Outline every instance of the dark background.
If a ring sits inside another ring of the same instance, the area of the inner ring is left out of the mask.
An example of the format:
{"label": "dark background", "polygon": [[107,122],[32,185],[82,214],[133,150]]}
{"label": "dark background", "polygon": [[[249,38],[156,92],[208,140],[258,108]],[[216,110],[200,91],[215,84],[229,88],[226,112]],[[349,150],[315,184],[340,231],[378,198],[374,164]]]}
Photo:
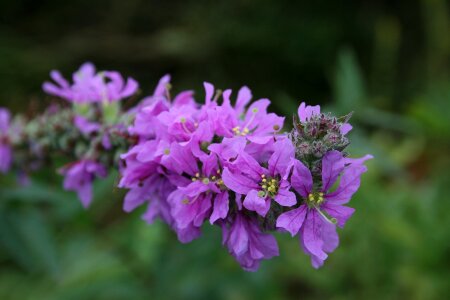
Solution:
{"label": "dark background", "polygon": [[18,188],[13,177],[0,176],[0,299],[387,299],[444,299],[450,294],[450,79],[450,34],[449,3],[443,0],[399,1],[146,1],[142,0],[86,1],[4,1],[0,2],[0,104],[17,113],[45,106],[49,99],[40,89],[51,69],[60,69],[68,78],[84,61],[92,61],[101,69],[117,70],[140,81],[142,97],[151,93],[160,76],[171,73],[175,91],[194,89],[202,100],[202,81],[210,81],[220,88],[249,86],[256,97],[270,97],[273,110],[290,118],[302,100],[321,105],[339,115],[354,111],[351,152],[355,157],[369,152],[376,157],[369,165],[369,172],[364,175],[361,188],[350,204],[358,210],[341,233],[341,245],[329,258],[322,269],[314,270],[294,239],[278,234],[281,256],[264,263],[258,273],[244,273],[221,246],[220,230],[206,225],[203,238],[183,246],[161,222],[148,226],[140,220],[141,210],[126,216],[121,210],[123,192],[110,187],[117,182],[117,173],[105,182],[97,184],[94,205],[86,212],[72,193],[62,191],[60,178],[50,169],[37,174],[28,188]]}

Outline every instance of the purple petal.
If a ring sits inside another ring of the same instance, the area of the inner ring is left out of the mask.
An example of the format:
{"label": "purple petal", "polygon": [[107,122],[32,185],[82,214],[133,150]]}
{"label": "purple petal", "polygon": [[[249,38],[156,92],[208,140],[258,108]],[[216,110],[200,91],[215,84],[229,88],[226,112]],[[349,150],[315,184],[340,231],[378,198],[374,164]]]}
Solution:
{"label": "purple petal", "polygon": [[205,156],[199,160],[202,162],[202,171],[203,175],[208,177],[214,175],[218,174],[216,173],[219,168],[217,156],[215,154],[211,154],[206,156]]}
{"label": "purple petal", "polygon": [[345,123],[341,125],[340,130],[340,131],[342,135],[346,135],[349,131],[351,131],[353,127],[348,123]]}
{"label": "purple petal", "polygon": [[235,111],[239,117],[242,113],[243,114],[245,108],[250,101],[252,97],[252,95],[251,90],[246,86],[244,86],[239,90],[235,107]]}
{"label": "purple petal", "polygon": [[249,236],[245,226],[243,223],[244,221],[242,215],[238,214],[230,230],[230,234],[228,240],[227,238],[227,243],[232,250],[238,257],[248,250]]}
{"label": "purple petal", "polygon": [[283,127],[284,121],[284,117],[277,116],[277,115],[273,113],[269,113],[264,115],[260,117],[258,115],[258,121],[256,122],[257,126],[253,134],[255,135],[259,135],[270,134],[273,136],[273,134],[277,132]]}
{"label": "purple petal", "polygon": [[44,82],[44,83],[42,86],[43,91],[47,93],[48,94],[61,97],[64,98],[68,94],[68,90],[64,90],[58,87],[52,83],[48,82]]}
{"label": "purple petal", "polygon": [[362,165],[365,161],[375,158],[372,155],[368,154],[360,158],[345,158],[345,162],[348,164],[352,164],[354,165],[358,164]]}
{"label": "purple petal", "polygon": [[134,94],[137,90],[139,85],[138,85],[137,81],[130,77],[128,77],[127,80],[126,84],[122,91],[121,92],[121,97],[124,98],[128,97]]}
{"label": "purple petal", "polygon": [[257,190],[252,190],[250,191],[249,191],[244,200],[243,205],[246,209],[253,211],[255,211],[259,214],[264,217],[267,213],[270,208],[270,199],[264,196],[259,196]]}
{"label": "purple petal", "polygon": [[198,180],[194,182],[191,182],[188,186],[184,187],[179,187],[179,190],[183,192],[183,194],[189,197],[193,198],[199,195],[200,194],[205,192],[209,190],[209,186],[208,185],[203,183],[201,180]]}
{"label": "purple petal", "polygon": [[297,160],[295,160],[293,166],[293,173],[291,179],[291,184],[294,189],[303,197],[306,198],[311,191],[313,185],[313,181],[311,173],[307,167],[301,162]]}
{"label": "purple petal", "polygon": [[341,177],[338,188],[335,191],[325,195],[325,198],[332,204],[338,205],[347,203],[351,198],[354,193],[359,189],[360,183],[360,179],[362,174],[368,170],[364,165],[355,164],[357,165],[351,165],[345,168]]}
{"label": "purple petal", "polygon": [[198,171],[198,167],[197,162],[195,158],[192,154],[189,148],[181,146],[175,142],[171,144],[170,155],[174,163],[172,166],[178,171],[184,172],[192,176]]}
{"label": "purple petal", "polygon": [[347,220],[351,217],[355,210],[355,209],[350,207],[339,205],[334,205],[331,203],[327,203],[321,207],[332,217],[336,218],[338,222],[337,225],[342,228],[345,224]]}
{"label": "purple petal", "polygon": [[10,113],[7,109],[3,108],[0,107],[0,134],[4,133],[9,130],[10,118]]}
{"label": "purple petal", "polygon": [[79,187],[76,191],[79,198],[84,208],[88,208],[92,200],[92,186],[91,182],[87,182]]}
{"label": "purple petal", "polygon": [[289,207],[295,205],[297,202],[295,194],[287,189],[283,188],[280,188],[277,194],[276,196],[275,194],[274,200],[279,204],[283,206]]}
{"label": "purple petal", "polygon": [[237,137],[233,138],[224,138],[221,143],[211,144],[208,148],[211,152],[216,153],[222,162],[230,162],[230,160],[235,159],[239,153],[242,153],[246,145],[246,141],[244,137]]}
{"label": "purple petal", "polygon": [[294,154],[295,152],[294,146],[290,140],[286,138],[287,139],[282,139],[276,142],[274,145],[275,150],[268,162],[269,173],[273,176],[277,174],[284,176],[288,168],[288,167],[295,158]]}
{"label": "purple petal", "polygon": [[75,126],[84,134],[86,135],[90,135],[92,133],[100,130],[101,126],[99,123],[91,122],[86,119],[86,118],[77,115],[76,117],[75,115],[74,122]]}
{"label": "purple petal", "polygon": [[242,173],[246,174],[250,177],[255,181],[259,181],[261,180],[261,176],[262,174],[266,174],[267,172],[252,156],[245,152],[242,152],[233,164],[235,167],[239,169]]}
{"label": "purple petal", "polygon": [[322,181],[323,183],[322,190],[326,192],[331,188],[336,181],[338,177],[344,169],[345,165],[345,161],[341,152],[334,150],[326,153],[323,158],[322,163]]}
{"label": "purple petal", "polygon": [[251,179],[243,175],[230,172],[229,168],[224,168],[223,172],[222,173],[222,180],[223,180],[226,187],[237,193],[242,194],[246,194],[251,190],[256,189],[259,187],[257,183]]}
{"label": "purple petal", "polygon": [[178,240],[182,243],[188,243],[199,237],[201,234],[201,232],[199,228],[194,226],[188,226],[190,227],[182,228],[175,228],[175,230],[177,234]]}
{"label": "purple petal", "polygon": [[59,71],[55,70],[52,70],[50,73],[50,77],[61,87],[65,89],[70,87],[68,86],[70,86],[68,82],[62,75]]}
{"label": "purple petal", "polygon": [[146,201],[150,195],[148,193],[148,189],[145,187],[136,187],[128,191],[124,199],[124,201],[123,208],[125,212],[130,212],[132,211],[137,207],[141,205],[146,202]]}
{"label": "purple petal", "polygon": [[213,97],[214,93],[214,87],[211,83],[205,82],[204,81],[205,95],[205,104],[209,105]]}
{"label": "purple petal", "polygon": [[219,219],[225,219],[227,216],[229,209],[229,196],[228,191],[226,191],[221,193],[217,194],[214,200],[214,205],[212,214],[210,218],[210,223],[212,224],[218,220]]}
{"label": "purple petal", "polygon": [[158,84],[153,93],[154,98],[155,97],[158,97],[165,96],[166,90],[167,90],[167,86],[170,82],[171,78],[170,75],[165,75],[159,80]]}
{"label": "purple petal", "polygon": [[7,145],[4,145],[0,143],[0,171],[1,173],[5,173],[8,172],[11,166],[12,162],[12,152],[11,148]]}
{"label": "purple petal", "polygon": [[307,215],[306,219],[303,226],[302,237],[303,243],[306,249],[315,256],[324,261],[327,257],[327,254],[322,250],[323,245],[322,232],[322,217],[314,210],[310,210]]}
{"label": "purple petal", "polygon": [[323,222],[322,225],[322,236],[324,244],[323,246],[323,250],[328,253],[332,252],[336,249],[339,244],[339,239],[338,235],[336,231],[336,226],[327,222]]}
{"label": "purple petal", "polygon": [[180,92],[174,99],[173,102],[173,106],[177,107],[185,105],[191,106],[195,106],[195,101],[193,97],[193,91],[182,91],[184,92]]}
{"label": "purple petal", "polygon": [[307,210],[307,206],[302,204],[299,208],[291,210],[280,215],[277,220],[276,224],[277,228],[282,228],[288,231],[293,236],[294,236],[298,233],[304,222],[306,216]]}
{"label": "purple petal", "polygon": [[304,123],[305,122],[314,115],[319,115],[320,113],[320,107],[319,105],[315,106],[308,106],[303,102],[302,102],[299,107],[298,110],[298,114],[300,121]]}

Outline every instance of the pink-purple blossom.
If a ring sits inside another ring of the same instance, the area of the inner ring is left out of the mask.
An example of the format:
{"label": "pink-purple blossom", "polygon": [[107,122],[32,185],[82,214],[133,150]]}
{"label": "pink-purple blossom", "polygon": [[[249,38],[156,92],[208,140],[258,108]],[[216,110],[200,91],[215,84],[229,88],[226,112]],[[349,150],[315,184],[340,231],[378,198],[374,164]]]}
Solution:
{"label": "pink-purple blossom", "polygon": [[125,80],[117,71],[105,71],[96,73],[95,66],[91,63],[85,63],[72,76],[73,82],[72,84],[62,76],[60,72],[55,70],[51,71],[50,76],[54,82],[45,82],[42,89],[47,93],[67,100],[74,103],[112,102],[119,101],[132,95],[138,90],[138,84],[133,78],[129,77]]}
{"label": "pink-purple blossom", "polygon": [[[201,236],[204,224],[218,226],[222,231],[223,245],[244,270],[256,272],[262,261],[280,255],[274,234],[286,232],[298,237],[302,249],[310,258],[314,268],[319,268],[340,243],[336,227],[343,228],[355,210],[347,205],[360,186],[362,174],[368,170],[364,163],[373,157],[369,154],[361,158],[350,158],[345,149],[350,143],[347,135],[353,127],[349,124],[350,114],[338,118],[329,113],[322,113],[320,105],[312,106],[301,103],[294,118],[293,128],[288,134],[282,131],[285,118],[270,111],[270,99],[253,99],[252,91],[244,85],[234,96],[231,89],[218,90],[209,82],[203,83],[204,93],[199,98],[190,90],[173,92],[169,75],[162,76],[152,94],[125,111],[118,102],[137,93],[138,85],[134,78],[125,78],[116,71],[97,71],[92,63],[85,63],[73,75],[72,82],[64,78],[58,70],[50,73],[53,82],[43,83],[43,91],[76,104],[62,114],[57,105],[51,109],[49,116],[27,126],[33,130],[17,139],[23,138],[33,165],[41,165],[49,156],[46,152],[54,149],[68,156],[71,162],[60,169],[66,190],[75,191],[86,209],[92,202],[94,180],[105,177],[111,168],[118,168],[120,173],[119,187],[128,190],[124,198],[123,211],[130,212],[141,206],[147,206],[141,218],[150,224],[159,219],[166,223],[176,234],[180,242],[187,243]],[[14,143],[11,138],[10,113],[0,107],[0,172],[6,173],[11,168]],[[39,127],[45,127],[52,134],[57,132],[51,141],[37,141],[38,137],[43,135]]]}
{"label": "pink-purple blossom", "polygon": [[287,179],[289,175],[291,161],[294,159],[294,148],[291,141],[285,138],[282,138],[274,144],[274,151],[268,161],[268,167],[264,168],[250,155],[243,151],[239,155],[234,164],[230,164],[223,172],[223,180],[225,185],[233,191],[239,194],[246,195],[243,204],[245,208],[251,211],[255,211],[263,217],[267,214],[272,204],[272,200],[283,206],[293,206],[296,202],[296,197],[294,193],[290,191],[290,184]]}
{"label": "pink-purple blossom", "polygon": [[107,171],[105,167],[101,164],[91,160],[81,160],[67,165],[60,169],[60,173],[64,176],[64,189],[77,192],[78,197],[81,201],[82,205],[86,208],[89,206],[92,200],[92,184],[95,178],[99,177],[102,178],[107,175]]}
{"label": "pink-purple blossom", "polygon": [[[317,191],[313,190],[312,171],[299,160],[301,156],[296,148],[300,139],[307,138],[310,143],[318,136],[327,136],[323,149],[333,149],[333,134],[340,134],[339,146],[347,144],[344,136],[351,128],[350,124],[339,122],[334,117],[321,115],[319,106],[300,105],[298,112],[302,130],[295,138],[280,133],[285,118],[266,112],[271,101],[263,99],[250,103],[253,94],[247,87],[240,88],[234,105],[232,102],[232,91],[217,92],[212,84],[205,82],[205,101],[203,105],[196,104],[192,91],[181,92],[171,99],[169,76],[163,76],[152,96],[145,98],[133,112],[136,121],[128,130],[130,134],[137,136],[138,143],[122,156],[126,167],[121,170],[122,178],[119,186],[130,190],[125,198],[124,209],[128,211],[147,203],[147,212],[142,217],[150,223],[158,216],[177,233],[180,242],[189,242],[201,235],[201,228],[205,222],[220,225],[223,231],[224,243],[230,252],[245,270],[256,271],[260,261],[278,255],[278,249],[275,238],[265,231],[277,228],[291,232],[292,236],[300,233],[302,248],[311,257],[315,267],[320,266],[326,257],[338,244],[338,238],[331,218],[335,218],[341,227],[354,210],[344,206],[359,186],[359,178],[366,169],[362,162],[370,156],[357,160],[348,159],[339,151],[333,150],[311,158],[315,165],[321,161],[322,175],[322,189]],[[339,179],[339,188],[330,192],[331,187]]]}
{"label": "pink-purple blossom", "polygon": [[[321,188],[315,189],[311,171],[301,162],[296,159],[293,163],[293,171],[291,179],[292,188],[305,200],[299,207],[282,214],[277,219],[277,227],[286,230],[293,236],[299,234],[301,245],[305,253],[311,256],[312,265],[316,268],[321,266],[329,253],[333,251],[338,245],[338,238],[335,226],[343,227],[354,212],[353,208],[345,206],[359,187],[361,175],[368,169],[362,164],[373,156],[367,155],[361,159],[352,159],[346,158],[339,151],[330,151],[322,159]],[[332,188],[339,178],[337,188]]]}
{"label": "pink-purple blossom", "polygon": [[223,244],[227,247],[229,252],[239,263],[244,270],[251,271],[257,271],[261,260],[271,258],[279,255],[279,249],[275,238],[272,234],[263,233],[260,228],[257,221],[254,217],[249,217],[241,212],[238,212],[230,223],[224,223],[222,227],[223,233]]}

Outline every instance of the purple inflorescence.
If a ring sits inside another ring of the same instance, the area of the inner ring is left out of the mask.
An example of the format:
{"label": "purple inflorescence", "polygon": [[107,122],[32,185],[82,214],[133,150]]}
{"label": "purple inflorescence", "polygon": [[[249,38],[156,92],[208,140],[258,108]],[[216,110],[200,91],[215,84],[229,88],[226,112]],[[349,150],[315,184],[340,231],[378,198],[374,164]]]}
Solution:
{"label": "purple inflorescence", "polygon": [[[327,114],[321,114],[319,106],[300,105],[293,131],[289,134],[280,133],[285,118],[267,112],[270,101],[264,98],[251,103],[251,91],[246,87],[239,89],[234,106],[231,100],[231,90],[216,91],[211,84],[205,83],[205,104],[198,105],[190,91],[182,92],[172,99],[168,90],[169,77],[162,78],[153,96],[146,99],[146,103],[137,110],[134,124],[129,129],[129,133],[137,135],[138,143],[121,156],[126,165],[121,171],[122,176],[119,186],[128,189],[123,208],[128,212],[141,205],[148,204],[144,219],[151,223],[157,216],[166,222],[177,234],[180,242],[188,242],[200,236],[202,225],[206,222],[222,227],[224,244],[245,270],[254,271],[259,267],[260,261],[278,255],[278,247],[272,231],[287,231],[299,237],[304,252],[310,256],[314,267],[321,266],[329,253],[337,247],[336,225],[342,227],[354,210],[344,205],[359,187],[360,177],[367,169],[362,163],[371,156],[356,160],[348,158],[341,152],[349,143],[346,135],[351,128],[347,118],[339,119]],[[339,187],[331,189],[337,181]]]}
{"label": "purple inflorescence", "polygon": [[234,98],[231,90],[217,91],[211,83],[204,83],[205,97],[202,105],[195,101],[193,91],[184,91],[172,96],[169,75],[162,77],[153,93],[125,111],[121,105],[122,100],[136,93],[139,84],[131,78],[125,80],[117,71],[96,72],[93,64],[85,63],[73,76],[73,84],[69,83],[58,71],[52,71],[51,76],[55,83],[44,82],[43,89],[48,93],[68,100],[71,107],[52,106],[43,114],[29,121],[18,119],[12,131],[9,111],[0,108],[0,173],[16,167],[22,174],[32,171],[48,162],[53,154],[63,155],[68,161],[59,171],[64,177],[64,189],[77,192],[83,206],[88,208],[92,199],[92,185],[95,179],[105,177],[112,168],[118,169],[121,175],[119,186],[128,190],[122,207],[127,213],[142,205],[147,206],[143,218],[148,224],[159,218],[173,229],[181,242],[186,243],[199,237],[204,223],[216,225],[223,231],[223,244],[244,270],[257,271],[261,261],[280,255],[274,232],[286,232],[298,237],[302,249],[310,257],[313,267],[318,268],[338,245],[337,227],[342,228],[354,212],[353,208],[346,206],[360,185],[361,175],[368,170],[363,163],[373,157],[369,155],[356,159],[350,158],[344,150],[349,144],[348,133],[353,127],[349,124],[350,114],[339,118],[321,111],[320,107],[300,104],[290,132],[283,133],[284,118],[268,111],[269,99],[252,100],[250,88],[242,87]]}

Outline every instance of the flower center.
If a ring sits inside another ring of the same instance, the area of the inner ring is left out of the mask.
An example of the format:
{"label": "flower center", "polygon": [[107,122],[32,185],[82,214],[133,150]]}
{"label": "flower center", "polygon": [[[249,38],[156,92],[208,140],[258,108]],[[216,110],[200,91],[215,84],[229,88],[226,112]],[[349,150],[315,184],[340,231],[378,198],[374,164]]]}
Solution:
{"label": "flower center", "polygon": [[259,184],[260,185],[262,190],[257,194],[261,197],[269,196],[273,198],[278,193],[279,187],[279,183],[278,179],[270,177],[266,177],[266,175],[262,174],[261,176],[261,180]]}
{"label": "flower center", "polygon": [[308,206],[319,206],[323,203],[324,199],[323,196],[324,196],[323,192],[315,192],[313,193],[309,193],[309,194],[306,200]]}
{"label": "flower center", "polygon": [[324,201],[324,196],[323,192],[312,192],[314,193],[309,193],[308,197],[306,198],[306,202],[308,206],[310,209],[314,209],[328,222],[332,224],[336,224],[337,223],[337,219],[332,217],[327,216],[320,208],[320,206]]}
{"label": "flower center", "polygon": [[244,127],[242,130],[242,132],[240,126],[237,126],[232,129],[233,133],[237,136],[245,136],[251,131],[247,128],[249,127]]}
{"label": "flower center", "polygon": [[186,133],[188,134],[192,134],[192,133],[188,128],[186,125],[186,123],[187,121],[185,117],[181,117],[180,120],[181,125]]}
{"label": "flower center", "polygon": [[255,117],[259,110],[258,108],[254,108],[251,110],[252,114],[248,122],[243,126],[237,126],[232,129],[233,133],[237,136],[245,136],[250,133],[250,129],[249,128],[253,121],[254,121]]}
{"label": "flower center", "polygon": [[208,184],[212,182],[216,184],[220,189],[225,188],[224,182],[223,181],[220,176],[221,172],[222,171],[218,170],[216,172],[217,175],[213,175],[208,177],[204,176],[201,176],[201,174],[197,172],[193,178],[192,176],[191,180],[194,182],[198,180],[200,180],[204,185]]}

